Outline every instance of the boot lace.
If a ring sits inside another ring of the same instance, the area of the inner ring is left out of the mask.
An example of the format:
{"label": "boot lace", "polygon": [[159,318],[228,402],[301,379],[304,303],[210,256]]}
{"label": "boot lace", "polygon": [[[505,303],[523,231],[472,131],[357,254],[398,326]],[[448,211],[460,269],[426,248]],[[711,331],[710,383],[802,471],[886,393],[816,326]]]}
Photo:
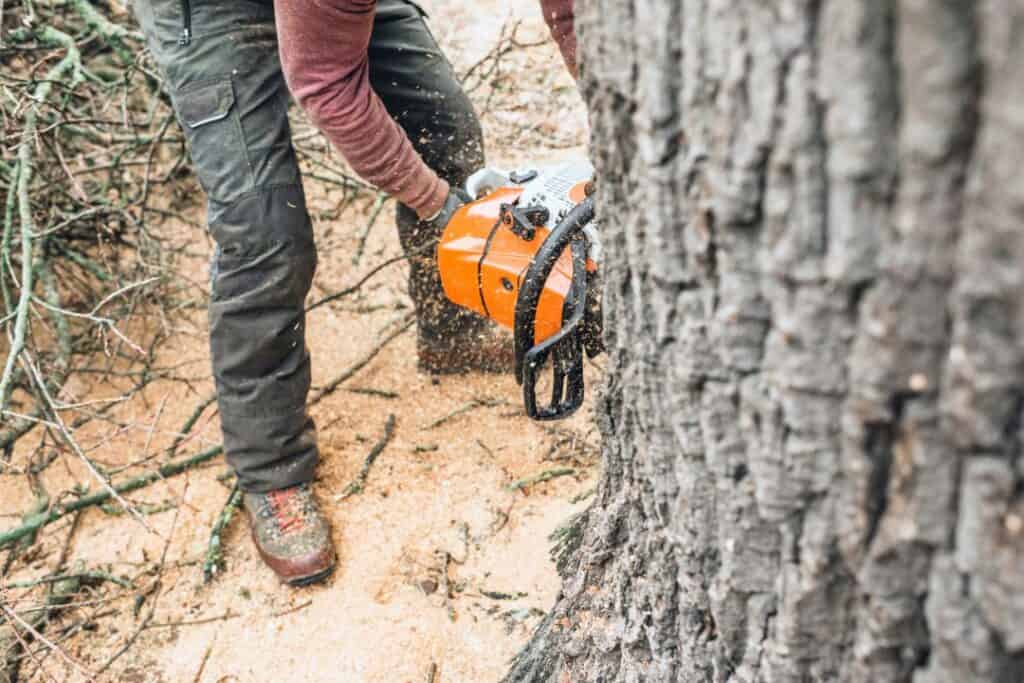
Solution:
{"label": "boot lace", "polygon": [[305,525],[304,506],[301,500],[300,487],[271,491],[267,493],[265,498],[269,515],[275,519],[279,532],[283,535],[301,531]]}

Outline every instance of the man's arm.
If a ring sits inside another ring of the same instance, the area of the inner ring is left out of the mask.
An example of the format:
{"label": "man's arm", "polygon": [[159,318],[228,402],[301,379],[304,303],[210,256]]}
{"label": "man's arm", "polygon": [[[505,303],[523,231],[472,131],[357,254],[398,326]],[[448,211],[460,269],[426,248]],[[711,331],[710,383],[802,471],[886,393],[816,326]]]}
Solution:
{"label": "man's arm", "polygon": [[557,43],[567,67],[574,78],[578,77],[578,65],[576,57],[577,44],[574,26],[573,0],[540,0],[544,18],[554,39]]}
{"label": "man's arm", "polygon": [[[432,217],[442,209],[449,192],[448,184],[423,162],[401,128],[391,117],[370,84],[367,50],[372,30],[376,5],[376,0],[276,0],[275,9],[282,68],[291,91],[312,120],[360,176],[415,210],[422,219]],[[541,0],[544,16],[572,75],[576,75],[576,41],[573,26],[572,0]]]}
{"label": "man's arm", "polygon": [[312,120],[360,176],[415,210],[421,218],[431,217],[441,209],[449,192],[448,184],[423,162],[400,127],[390,116],[370,84],[367,50],[373,26],[376,0],[276,0],[275,9],[282,68],[291,91]]}

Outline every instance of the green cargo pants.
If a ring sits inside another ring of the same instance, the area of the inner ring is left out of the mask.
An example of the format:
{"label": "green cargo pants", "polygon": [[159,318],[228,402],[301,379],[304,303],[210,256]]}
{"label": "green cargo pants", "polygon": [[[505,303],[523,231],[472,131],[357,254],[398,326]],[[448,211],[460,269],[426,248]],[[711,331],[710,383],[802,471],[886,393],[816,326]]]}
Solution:
{"label": "green cargo pants", "polygon": [[[226,455],[245,491],[262,492],[312,480],[318,456],[315,429],[305,407],[310,381],[310,360],[305,341],[304,305],[318,259],[287,117],[289,97],[280,67],[272,2],[248,0],[135,0],[136,15],[165,80],[207,200],[207,224],[217,246],[211,269],[210,346]],[[369,54],[371,84],[429,166],[452,184],[460,184],[484,162],[481,129],[474,110],[426,25],[423,11],[407,0],[378,0]],[[445,301],[429,244],[440,236],[407,207],[399,205],[396,220],[403,250],[418,255],[410,260],[410,292],[417,309],[420,343],[451,344],[482,329],[480,321]],[[192,36],[189,45],[178,44],[188,9]]]}

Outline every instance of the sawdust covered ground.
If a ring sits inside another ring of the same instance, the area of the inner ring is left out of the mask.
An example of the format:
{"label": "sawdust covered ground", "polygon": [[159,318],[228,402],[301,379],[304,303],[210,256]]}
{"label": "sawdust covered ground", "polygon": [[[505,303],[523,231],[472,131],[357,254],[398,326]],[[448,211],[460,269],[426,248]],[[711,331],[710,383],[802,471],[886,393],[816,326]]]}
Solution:
{"label": "sawdust covered ground", "polygon": [[[8,583],[46,575],[66,552],[65,570],[101,571],[132,580],[131,589],[106,582],[83,591],[46,632],[68,658],[38,643],[22,668],[23,680],[86,680],[76,665],[93,672],[114,659],[98,681],[496,681],[554,599],[559,582],[548,554],[550,533],[583,505],[596,477],[596,438],[588,408],[568,422],[541,426],[522,416],[513,377],[469,376],[433,380],[416,372],[413,332],[407,330],[381,349],[371,361],[312,409],[320,430],[323,457],[317,487],[332,522],[340,554],[338,571],[326,585],[296,591],[281,586],[260,562],[250,542],[247,520],[236,516],[225,533],[225,569],[205,584],[201,567],[213,523],[230,492],[221,459],[130,495],[151,531],[127,515],[90,508],[73,525],[70,516],[48,528],[14,564]],[[535,1],[465,3],[436,0],[422,3],[432,15],[432,28],[461,73],[492,52],[504,31],[507,52],[474,68],[472,97],[484,114],[490,162],[505,166],[584,155],[585,121],[582,105],[553,47],[547,38]],[[204,315],[201,308],[167,322],[151,317],[146,324],[168,325],[173,334],[158,350],[157,364],[190,381],[158,381],[77,435],[92,456],[110,470],[135,462],[119,479],[153,470],[196,405],[210,394]],[[376,349],[410,311],[401,263],[384,269],[354,295],[314,311],[307,325],[317,388]],[[352,264],[375,204],[371,193],[341,210],[343,193],[311,179],[306,184],[320,245],[320,268],[312,297],[319,297],[351,285],[375,265],[399,253],[389,203],[371,230],[358,263]],[[182,291],[200,303],[205,295],[205,262],[210,246],[202,232],[171,222],[160,229],[192,246],[178,267],[190,287]],[[23,475],[0,476],[0,529],[11,528],[34,501]],[[65,454],[45,471],[40,482],[53,498],[77,485],[99,488],[74,457]],[[393,413],[396,433],[370,471],[364,491],[341,499]],[[211,406],[180,447],[179,458],[219,443],[217,415]],[[63,400],[95,401],[119,396],[123,383],[70,386]],[[518,490],[508,488],[516,480],[571,469],[574,473]],[[8,591],[17,608],[43,599],[39,588]],[[20,444],[12,459],[14,470],[28,466],[30,444]],[[188,204],[184,216],[201,221],[201,206]],[[594,388],[600,376],[590,369],[588,379]]]}

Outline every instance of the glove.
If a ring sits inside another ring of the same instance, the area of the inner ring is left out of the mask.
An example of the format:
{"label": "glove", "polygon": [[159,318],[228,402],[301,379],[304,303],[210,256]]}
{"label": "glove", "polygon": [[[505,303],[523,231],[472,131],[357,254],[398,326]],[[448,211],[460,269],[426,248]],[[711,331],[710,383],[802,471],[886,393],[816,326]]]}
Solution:
{"label": "glove", "polygon": [[472,199],[465,191],[458,187],[451,187],[448,195],[441,209],[437,214],[426,221],[440,233],[447,227],[448,223],[459,208],[470,201]]}

